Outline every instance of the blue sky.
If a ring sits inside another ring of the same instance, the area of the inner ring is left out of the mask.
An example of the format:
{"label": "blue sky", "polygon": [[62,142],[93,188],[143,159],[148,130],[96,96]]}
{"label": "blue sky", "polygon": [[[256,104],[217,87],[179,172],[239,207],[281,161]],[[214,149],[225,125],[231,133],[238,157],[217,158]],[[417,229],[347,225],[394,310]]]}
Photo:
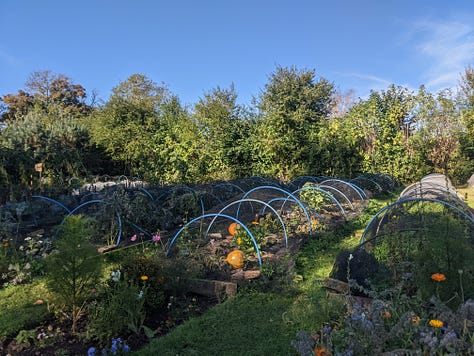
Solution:
{"label": "blue sky", "polygon": [[0,0],[0,95],[15,93],[23,87],[32,71],[47,70],[66,75],[90,92],[96,90],[100,99],[107,100],[112,88],[132,74],[142,73],[159,84],[163,83],[186,104],[193,105],[207,92],[216,87],[228,88],[233,82],[241,103],[250,105],[252,96],[258,96],[277,65],[316,70],[316,76],[328,79],[342,92],[353,89],[356,97],[365,97],[371,89],[382,90],[392,83],[415,90],[424,83],[431,92],[456,85],[465,67],[474,65],[474,1],[440,0],[419,1],[413,0],[334,0],[328,1],[308,0],[95,0]]}

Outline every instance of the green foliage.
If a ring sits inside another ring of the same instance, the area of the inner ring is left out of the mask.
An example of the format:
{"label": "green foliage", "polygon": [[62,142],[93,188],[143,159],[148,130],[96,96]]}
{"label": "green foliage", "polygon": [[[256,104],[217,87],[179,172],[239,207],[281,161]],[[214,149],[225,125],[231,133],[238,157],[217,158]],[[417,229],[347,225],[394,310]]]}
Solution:
{"label": "green foliage", "polygon": [[385,91],[377,92],[373,90],[367,100],[362,100],[350,109],[343,123],[351,126],[351,135],[357,139],[358,145],[362,159],[361,168],[364,172],[378,173],[382,172],[390,174],[396,179],[402,181],[409,181],[421,173],[412,171],[418,166],[413,165],[414,153],[409,147],[409,138],[415,129],[412,119],[413,96],[406,88],[391,86]]}
{"label": "green foliage", "polygon": [[[450,306],[455,307],[466,300],[474,297],[474,271],[470,262],[474,257],[474,247],[470,238],[466,234],[465,227],[460,221],[455,219],[450,215],[424,211],[425,224],[423,229],[416,231],[395,232],[386,234],[382,237],[378,238],[373,248],[369,250],[382,265],[386,267],[387,273],[385,280],[392,286],[408,275],[412,278],[414,286],[410,292],[426,299],[435,294]],[[434,283],[429,277],[436,273],[443,273],[447,278],[443,283]],[[402,219],[401,224],[406,217],[397,216],[397,219]]]}
{"label": "green foliage", "polygon": [[295,295],[297,289],[298,283],[302,280],[302,276],[297,274],[295,266],[295,262],[290,254],[288,254],[274,259],[270,259],[261,265],[260,268],[261,275],[257,278],[246,282],[239,286],[240,292],[249,291],[255,291],[285,295]]}
{"label": "green foliage", "polygon": [[51,251],[51,239],[45,236],[43,231],[39,230],[26,236],[21,236],[20,232],[20,228],[26,215],[31,214],[31,206],[24,202],[12,204],[0,208],[0,221],[1,225],[0,232],[0,285],[15,285],[30,282],[32,278],[43,274],[44,260],[41,258],[46,256]]}
{"label": "green foliage", "polygon": [[91,295],[91,291],[95,288],[101,274],[101,261],[98,253],[96,249],[90,242],[90,231],[88,227],[87,220],[79,216],[69,216],[59,230],[60,236],[55,245],[56,251],[51,254],[47,257],[47,286],[53,297],[52,304],[55,309],[62,314],[67,316],[72,322],[72,332],[76,332],[77,323],[84,311],[84,308]]}
{"label": "green foliage", "polygon": [[30,330],[20,330],[15,339],[18,343],[25,344],[23,345],[30,346],[35,341],[36,337],[36,332],[35,328]]}
{"label": "green foliage", "polygon": [[[306,204],[311,208],[316,210],[317,212],[321,212],[321,209],[329,204],[331,204],[331,200],[328,194],[322,192],[315,189],[307,189],[309,190],[304,190],[300,192],[300,200]],[[312,184],[305,184],[305,186],[311,188]]]}
{"label": "green foliage", "polygon": [[39,111],[48,115],[58,117],[72,116],[77,117],[86,113],[90,110],[90,106],[85,103],[86,96],[86,90],[80,85],[73,83],[71,79],[62,74],[55,74],[48,70],[46,71],[36,71],[31,74],[26,83],[27,91],[19,90],[17,94],[8,94],[0,98],[0,102],[6,104],[7,109],[1,114],[1,121],[12,121],[23,117],[31,111]]}
{"label": "green foliage", "polygon": [[144,254],[136,249],[136,251],[128,253],[120,263],[120,270],[126,277],[128,282],[138,285],[142,276],[147,276],[147,291],[144,299],[148,310],[158,310],[164,306],[166,299],[166,292],[170,293],[171,286],[167,286],[173,277],[173,273],[169,274],[166,272],[170,272],[170,262],[163,257],[162,253]]}
{"label": "green foliage", "polygon": [[341,176],[354,177],[363,171],[362,164],[362,153],[360,149],[360,139],[358,131],[350,117],[346,115],[343,117],[333,117],[327,120],[322,121],[320,125],[320,130],[316,132],[311,132],[312,138],[309,148],[309,161],[308,170],[312,175]]}
{"label": "green foliage", "polygon": [[[300,355],[312,355],[314,349],[323,350],[327,353],[333,353],[343,355],[353,355],[394,353],[413,354],[472,354],[473,332],[464,326],[473,322],[471,312],[474,305],[470,301],[454,312],[448,312],[444,306],[439,304],[433,306],[432,314],[418,314],[378,299],[374,299],[369,306],[354,301],[349,302],[351,309],[342,325],[322,327],[319,331],[309,336],[305,331],[297,334],[298,340],[292,342]],[[443,315],[444,322],[435,317]]]}
{"label": "green foliage", "polygon": [[[264,216],[259,218],[258,221],[253,221],[248,228],[252,234],[259,249],[261,250],[265,248],[268,242],[268,239],[271,238],[269,235],[277,232],[279,227],[279,222],[272,218],[272,214],[269,213]],[[255,246],[253,241],[249,234],[241,227],[238,224],[237,229],[237,233],[234,237],[233,241],[235,245],[239,247],[245,253],[249,253],[253,254],[255,251]]]}
{"label": "green foliage", "polygon": [[319,131],[319,124],[329,114],[332,95],[334,89],[333,85],[323,78],[315,81],[315,70],[298,70],[294,67],[290,68],[277,67],[276,71],[270,75],[269,81],[260,97],[259,107],[261,114],[256,124],[253,155],[255,161],[254,170],[263,174],[287,180],[291,177],[305,174],[308,170],[311,133]]}
{"label": "green foliage", "polygon": [[46,296],[46,290],[42,281],[36,281],[30,284],[6,287],[0,290],[0,308],[2,312],[0,315],[0,335],[12,337],[19,333],[22,329],[27,329],[36,325],[46,319],[50,316],[46,303],[35,305],[34,302],[39,299],[43,300]]}
{"label": "green foliage", "polygon": [[145,301],[148,289],[148,284],[145,280],[138,283],[132,283],[127,280],[126,274],[122,280],[120,276],[109,281],[104,293],[99,299],[95,301],[87,307],[89,318],[87,325],[87,338],[99,342],[102,346],[107,344],[114,337],[126,335],[130,333],[138,335],[143,331],[146,314]]}
{"label": "green foliage", "polygon": [[234,171],[231,166],[242,164],[233,153],[235,151],[234,146],[239,140],[243,138],[237,128],[241,123],[240,112],[242,108],[236,104],[237,96],[232,85],[229,89],[222,89],[218,87],[205,95],[194,107],[194,115],[201,133],[203,159],[207,162],[206,169],[206,178],[209,180],[230,179],[235,177],[230,173]]}
{"label": "green foliage", "polygon": [[[67,117],[54,120],[43,114],[32,111],[25,116],[10,123],[0,136],[0,151],[5,158],[3,160],[11,181],[19,182],[25,188],[42,189],[46,188],[56,193],[68,189],[68,178],[72,176],[79,176],[84,175],[84,153],[88,140],[86,129],[76,121]],[[43,180],[39,181],[39,175],[34,169],[35,163],[44,163],[42,175]]]}
{"label": "green foliage", "polygon": [[[469,66],[463,74],[458,92],[428,93],[423,85],[415,94],[404,88],[391,85],[385,90],[371,92],[370,96],[343,108],[337,107],[343,100],[334,91],[334,85],[323,78],[316,78],[315,71],[278,66],[251,108],[236,103],[238,95],[233,86],[224,90],[218,87],[207,92],[189,109],[163,84],[158,84],[141,74],[134,74],[113,88],[111,97],[104,105],[94,108],[86,103],[86,90],[63,75],[55,75],[48,71],[33,73],[27,84],[27,90],[3,96],[3,117],[8,126],[0,132],[0,192],[2,201],[18,196],[25,190],[47,190],[54,193],[73,189],[68,182],[71,177],[84,177],[90,174],[123,174],[140,177],[154,183],[188,183],[237,178],[259,174],[288,180],[300,175],[321,175],[353,177],[361,172],[382,172],[390,174],[401,182],[412,182],[433,171],[446,173],[457,183],[464,183],[472,173],[474,165],[473,69]],[[41,181],[33,165],[40,162],[45,163]]]}

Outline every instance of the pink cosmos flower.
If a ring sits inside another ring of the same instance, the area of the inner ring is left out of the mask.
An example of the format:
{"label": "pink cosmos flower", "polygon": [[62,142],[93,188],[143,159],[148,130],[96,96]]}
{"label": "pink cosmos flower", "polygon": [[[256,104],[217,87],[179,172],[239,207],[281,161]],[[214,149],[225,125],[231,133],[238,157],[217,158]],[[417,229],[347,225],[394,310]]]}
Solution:
{"label": "pink cosmos flower", "polygon": [[152,240],[153,242],[157,242],[161,240],[161,236],[158,234],[156,234],[152,236]]}
{"label": "pink cosmos flower", "polygon": [[130,240],[133,242],[135,242],[137,239],[137,235],[136,234],[132,236]]}

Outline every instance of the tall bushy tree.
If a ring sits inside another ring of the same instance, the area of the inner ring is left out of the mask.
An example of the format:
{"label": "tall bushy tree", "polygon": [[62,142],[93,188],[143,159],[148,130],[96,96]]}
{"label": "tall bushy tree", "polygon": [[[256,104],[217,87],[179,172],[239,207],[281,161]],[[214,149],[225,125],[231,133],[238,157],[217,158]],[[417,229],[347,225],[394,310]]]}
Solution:
{"label": "tall bushy tree", "polygon": [[356,129],[351,132],[358,137],[361,153],[363,157],[362,170],[366,172],[381,173],[387,173],[402,181],[410,180],[416,173],[412,171],[410,164],[412,157],[408,149],[410,136],[413,130],[412,119],[413,96],[407,89],[391,85],[387,90],[379,92],[372,91],[368,99],[362,100],[351,108],[347,115],[347,119],[353,123]]}
{"label": "tall bushy tree", "polygon": [[241,168],[248,166],[244,150],[247,146],[245,142],[248,135],[248,128],[250,123],[246,117],[248,113],[245,108],[236,103],[237,95],[232,84],[229,89],[223,89],[218,87],[205,94],[194,107],[194,117],[196,121],[203,140],[202,154],[201,158],[205,161],[207,169],[206,176],[208,180],[215,180],[236,178],[236,173],[241,174],[249,171]]}
{"label": "tall bushy tree", "polygon": [[363,158],[360,151],[360,138],[356,127],[349,116],[345,115],[340,117],[334,117],[328,120],[323,121],[315,139],[310,146],[310,156],[309,171],[312,175],[323,176],[353,177],[361,173]]}
{"label": "tall bushy tree", "polygon": [[144,143],[149,142],[154,133],[161,127],[157,115],[157,111],[167,95],[167,88],[160,87],[143,75],[135,74],[112,89],[112,94],[109,101],[95,112],[88,120],[88,125],[93,142],[104,149],[122,170],[121,174],[132,175],[143,175],[143,165],[146,161],[155,159],[153,152],[144,152],[142,148]]}
{"label": "tall bushy tree", "polygon": [[417,105],[414,111],[415,127],[414,149],[420,153],[431,170],[445,174],[452,177],[455,175],[455,168],[461,166],[460,138],[463,128],[460,111],[453,97],[452,93],[448,90],[441,91],[436,95],[426,92],[422,86],[417,95]]}
{"label": "tall bushy tree", "polygon": [[[32,73],[26,84],[26,90],[21,90],[16,94],[7,94],[0,99],[4,105],[1,120],[5,120],[6,126],[0,133],[0,154],[1,160],[9,176],[9,182],[15,182],[22,190],[29,184],[38,187],[38,174],[33,167],[37,163],[44,163],[42,174],[44,181],[43,188],[69,188],[68,180],[72,177],[81,177],[88,174],[88,166],[87,157],[91,156],[88,132],[82,124],[81,120],[92,111],[92,107],[85,102],[86,92],[82,86],[74,83],[71,79],[61,74],[54,74],[50,71],[40,71]],[[100,152],[94,152],[95,156]]]}
{"label": "tall bushy tree", "polygon": [[68,77],[62,74],[55,74],[48,70],[44,71],[35,71],[29,77],[26,83],[26,90],[19,90],[17,94],[7,94],[0,98],[4,105],[4,109],[1,115],[1,120],[6,121],[24,117],[29,111],[41,112],[55,119],[66,117],[78,117],[91,111],[91,106],[86,103],[87,94],[85,89],[80,85],[75,83]]}
{"label": "tall bushy tree", "polygon": [[254,149],[255,170],[286,180],[295,176],[308,173],[310,155],[309,151],[310,143],[315,140],[319,129],[319,125],[330,113],[334,85],[323,78],[315,81],[315,70],[299,70],[294,67],[289,68],[277,67],[276,71],[270,75],[269,80],[260,96],[258,107],[260,112],[255,132],[257,136],[254,141],[255,145]]}
{"label": "tall bushy tree", "polygon": [[208,162],[203,158],[203,139],[196,123],[191,118],[186,109],[182,107],[177,96],[172,96],[171,99],[166,101],[161,107],[159,116],[161,129],[155,133],[152,139],[149,143],[151,147],[149,148],[159,155],[159,160],[154,163],[153,174],[164,183],[190,183],[199,182],[206,178],[207,170],[207,166]]}
{"label": "tall bushy tree", "polygon": [[122,167],[122,173],[131,176],[138,176],[146,180],[157,183],[195,182],[201,180],[205,174],[201,154],[202,140],[195,122],[191,120],[187,111],[181,105],[178,98],[170,93],[167,88],[158,85],[142,74],[134,74],[114,88],[110,100],[102,107],[98,109],[89,121],[89,126],[93,140],[98,146],[103,147],[115,162]]}

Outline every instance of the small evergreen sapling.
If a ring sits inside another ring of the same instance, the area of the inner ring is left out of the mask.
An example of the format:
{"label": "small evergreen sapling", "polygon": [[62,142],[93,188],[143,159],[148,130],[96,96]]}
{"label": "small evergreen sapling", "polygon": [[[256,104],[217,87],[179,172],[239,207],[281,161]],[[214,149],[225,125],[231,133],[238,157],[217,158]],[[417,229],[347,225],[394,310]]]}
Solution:
{"label": "small evergreen sapling", "polygon": [[98,280],[101,275],[101,260],[97,251],[90,241],[92,231],[89,227],[88,221],[81,216],[77,215],[68,217],[59,229],[60,236],[55,245],[56,249],[47,259],[47,286],[53,297],[52,305],[55,310],[66,316],[72,321],[72,333],[76,332],[77,324],[83,313],[86,302],[91,295],[91,290],[96,287]]}

